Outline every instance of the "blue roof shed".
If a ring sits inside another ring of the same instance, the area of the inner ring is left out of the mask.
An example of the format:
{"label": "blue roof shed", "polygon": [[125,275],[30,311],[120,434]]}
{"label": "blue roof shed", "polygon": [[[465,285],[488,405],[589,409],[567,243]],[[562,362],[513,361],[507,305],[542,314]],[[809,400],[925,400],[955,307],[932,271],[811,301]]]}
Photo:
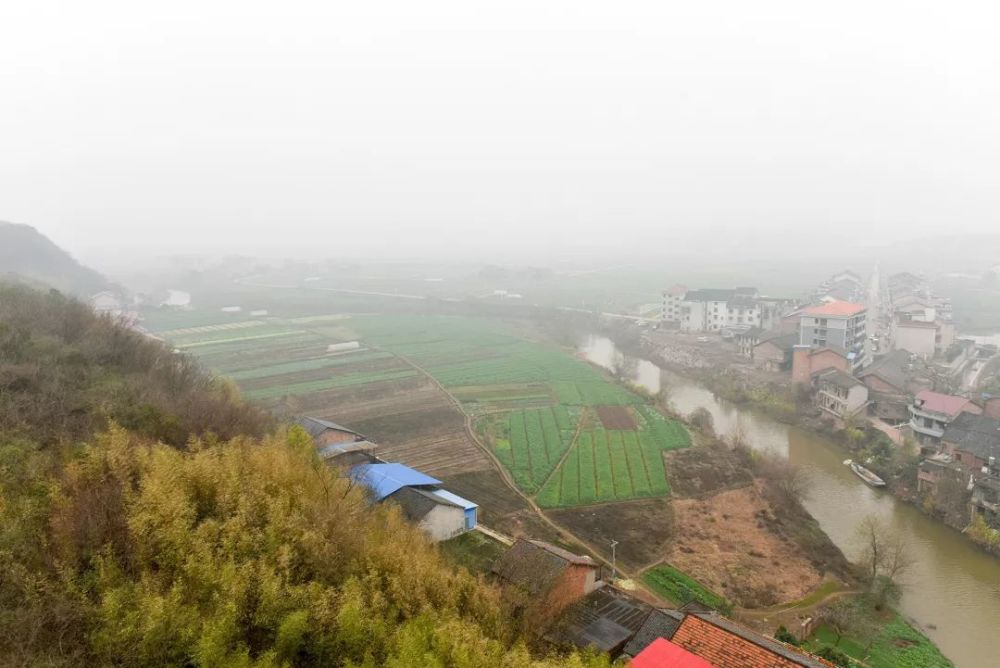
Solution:
{"label": "blue roof shed", "polygon": [[382,463],[378,464],[366,464],[355,467],[352,471],[353,478],[372,490],[376,500],[380,501],[404,487],[415,486],[433,486],[440,485],[441,481],[399,463]]}

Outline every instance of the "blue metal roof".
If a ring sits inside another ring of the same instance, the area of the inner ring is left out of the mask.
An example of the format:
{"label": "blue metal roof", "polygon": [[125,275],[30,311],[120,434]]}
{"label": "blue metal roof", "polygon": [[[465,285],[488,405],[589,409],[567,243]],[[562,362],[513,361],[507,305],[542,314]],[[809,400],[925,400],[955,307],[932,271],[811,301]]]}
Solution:
{"label": "blue metal roof", "polygon": [[473,509],[478,507],[477,504],[471,502],[455,494],[443,489],[433,490],[433,494],[461,507],[465,510]]}
{"label": "blue metal roof", "polygon": [[380,501],[403,487],[417,486],[440,485],[441,481],[399,463],[384,463],[382,464],[363,464],[351,470],[354,479],[368,487],[374,492],[376,500]]}

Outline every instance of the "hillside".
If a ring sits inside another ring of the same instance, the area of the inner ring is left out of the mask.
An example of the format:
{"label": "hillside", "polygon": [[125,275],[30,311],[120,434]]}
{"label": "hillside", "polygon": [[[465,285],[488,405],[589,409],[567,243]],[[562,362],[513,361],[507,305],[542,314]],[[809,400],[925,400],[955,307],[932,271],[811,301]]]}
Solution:
{"label": "hillside", "polygon": [[360,489],[322,463],[304,432],[277,430],[261,412],[244,404],[231,386],[212,379],[185,357],[91,313],[85,306],[54,293],[0,285],[0,584],[0,666],[426,666],[609,666],[606,655],[543,656],[529,648],[519,617],[502,602],[497,589],[448,564],[435,547],[391,506],[369,506]]}
{"label": "hillside", "polygon": [[32,285],[52,287],[71,294],[84,297],[109,287],[109,281],[97,272],[82,265],[65,251],[31,226],[0,221],[0,278],[21,281]]}

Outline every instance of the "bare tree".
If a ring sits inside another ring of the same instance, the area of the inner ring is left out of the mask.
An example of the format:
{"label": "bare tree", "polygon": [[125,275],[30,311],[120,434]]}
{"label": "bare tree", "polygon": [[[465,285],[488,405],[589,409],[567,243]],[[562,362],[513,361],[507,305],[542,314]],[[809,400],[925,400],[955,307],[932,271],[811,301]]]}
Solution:
{"label": "bare tree", "polygon": [[756,457],[755,472],[767,481],[778,502],[784,504],[799,504],[807,497],[810,483],[809,474],[802,468],[792,463],[784,457],[772,454],[764,454]]}
{"label": "bare tree", "polygon": [[841,598],[820,611],[818,616],[821,623],[827,626],[835,635],[835,641],[834,646],[838,646],[843,636],[852,632],[854,628],[858,626],[861,615],[861,609],[855,602],[845,598]]}
{"label": "bare tree", "polygon": [[890,528],[876,515],[868,515],[861,521],[856,530],[860,549],[860,563],[864,566],[869,585],[876,596],[880,607],[889,599],[899,596],[899,579],[912,566],[913,562],[906,537]]}
{"label": "bare tree", "polygon": [[711,413],[703,407],[699,407],[692,411],[688,417],[688,422],[693,426],[710,436],[714,436],[714,419]]}
{"label": "bare tree", "polygon": [[750,438],[748,429],[742,415],[739,415],[728,436],[728,444],[733,448],[741,448],[750,446]]}

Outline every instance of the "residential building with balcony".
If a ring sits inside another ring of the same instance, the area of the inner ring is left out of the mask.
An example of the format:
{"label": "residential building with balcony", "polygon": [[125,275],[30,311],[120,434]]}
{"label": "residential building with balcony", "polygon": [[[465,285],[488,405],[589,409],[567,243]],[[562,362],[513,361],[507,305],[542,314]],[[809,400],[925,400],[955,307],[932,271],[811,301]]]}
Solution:
{"label": "residential building with balcony", "polygon": [[799,324],[800,344],[843,351],[851,366],[851,371],[856,372],[866,365],[867,310],[863,305],[837,300],[833,300],[828,302],[802,309]]}
{"label": "residential building with balcony", "polygon": [[924,445],[935,445],[939,444],[946,428],[960,413],[966,412],[974,414],[982,414],[982,409],[967,398],[939,393],[928,390],[924,390],[917,393],[913,401],[908,408],[910,415],[909,426],[920,443]]}
{"label": "residential building with balcony", "polygon": [[996,527],[1000,526],[1000,477],[989,475],[976,480],[973,487],[970,502],[970,519],[974,519],[976,515],[981,515],[989,526]]}
{"label": "residential building with balcony", "polygon": [[843,420],[857,414],[867,406],[868,400],[868,388],[859,380],[839,369],[831,368],[818,372],[813,379],[813,385],[814,389],[813,400],[814,405],[833,417]]}
{"label": "residential building with balcony", "polygon": [[730,327],[759,327],[761,320],[761,304],[757,301],[758,293],[755,288],[738,288],[734,289],[703,289],[688,291],[679,303],[679,326],[682,332],[717,332]]}

